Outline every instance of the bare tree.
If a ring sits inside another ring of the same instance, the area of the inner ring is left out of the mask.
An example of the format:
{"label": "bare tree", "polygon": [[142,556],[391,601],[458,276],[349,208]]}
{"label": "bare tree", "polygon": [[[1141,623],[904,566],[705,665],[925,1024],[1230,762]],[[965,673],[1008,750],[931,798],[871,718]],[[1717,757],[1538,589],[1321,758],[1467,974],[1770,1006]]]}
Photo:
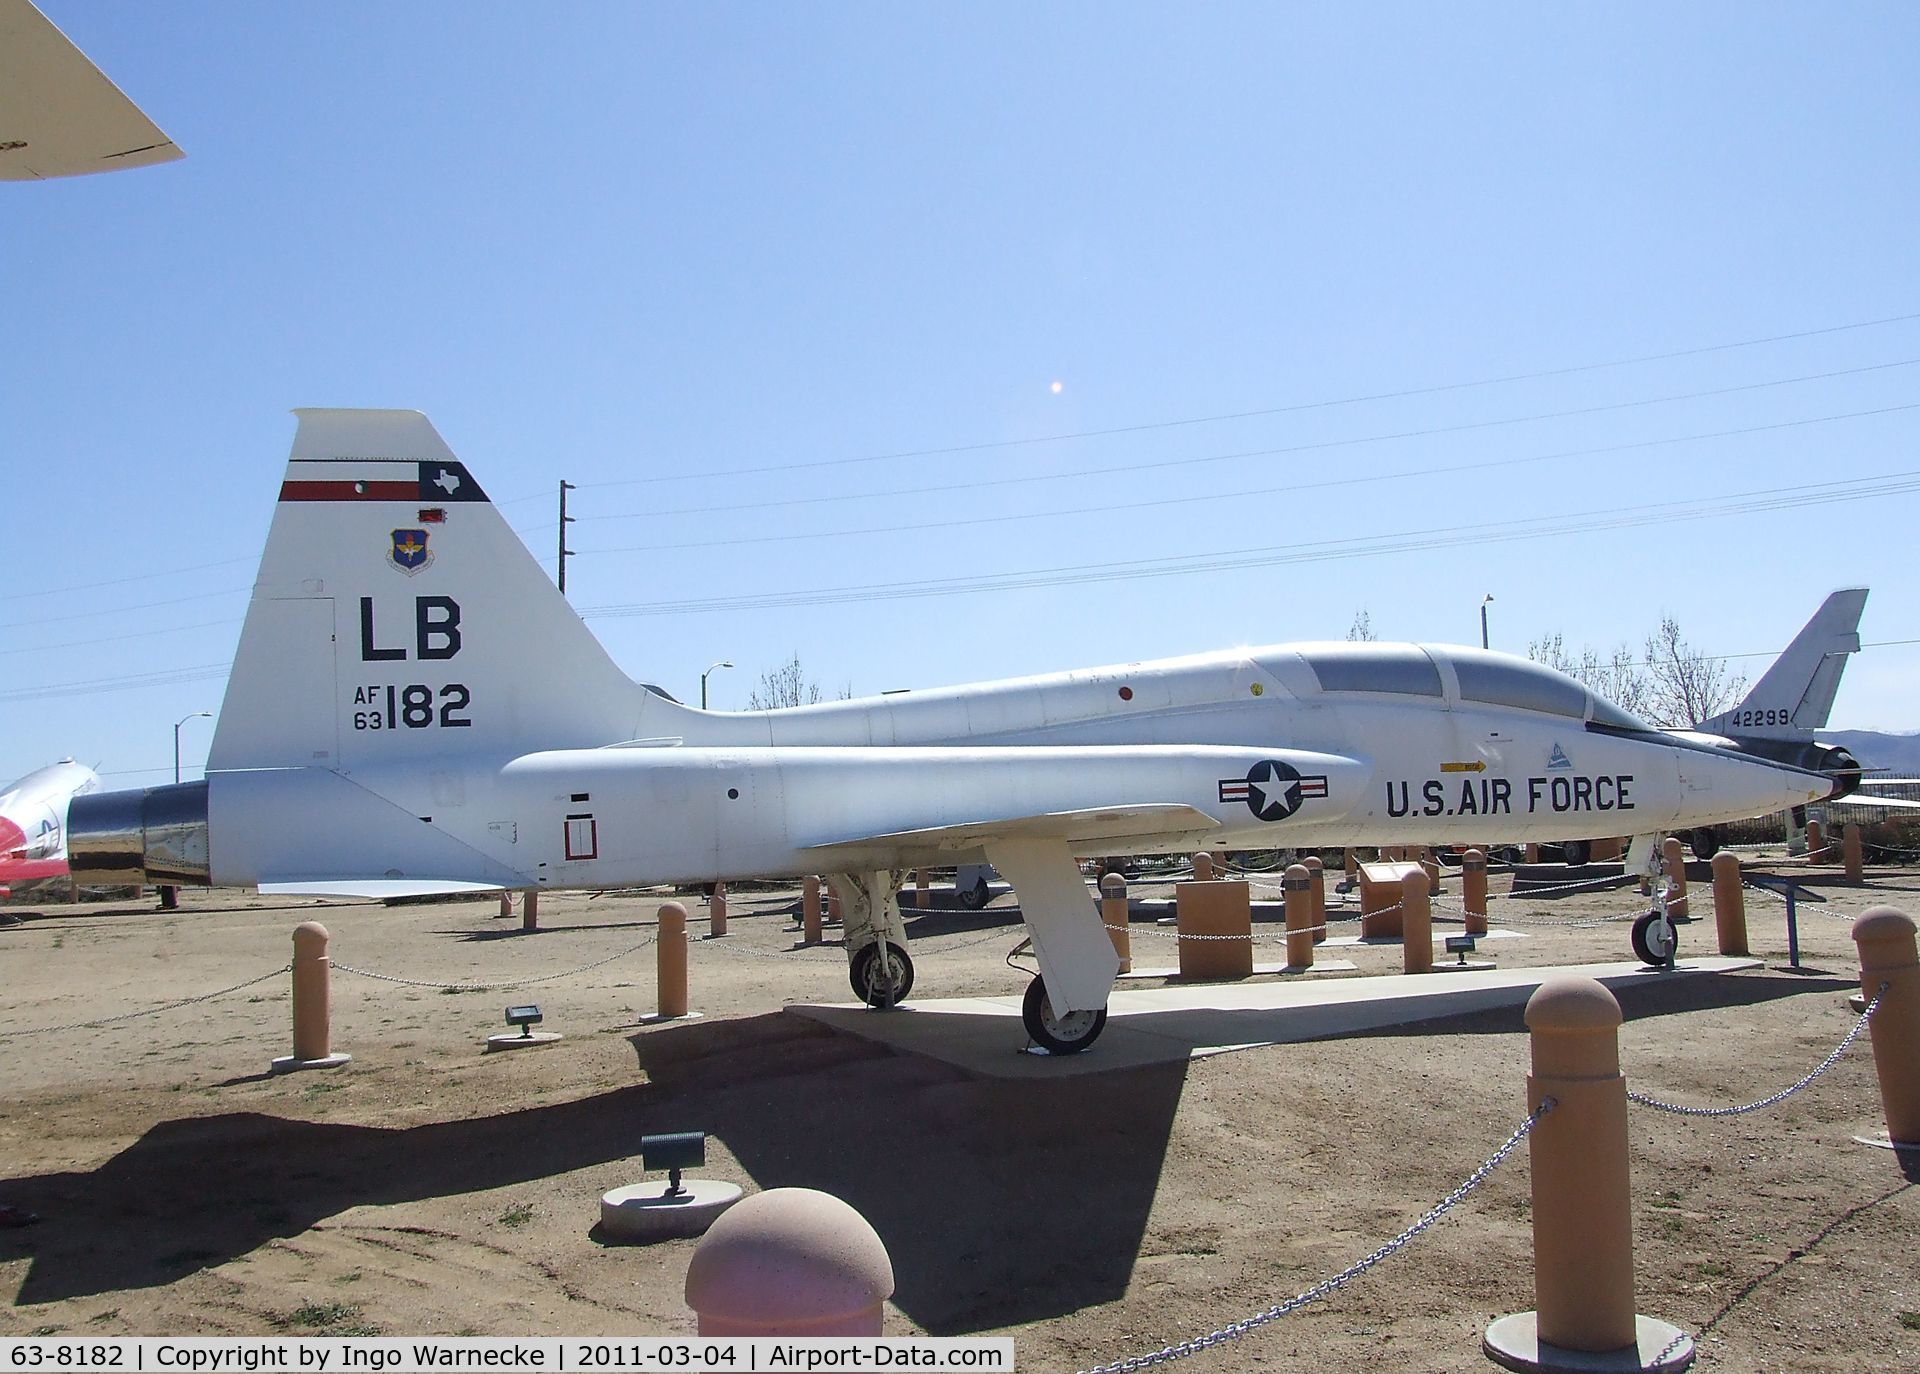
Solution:
{"label": "bare tree", "polygon": [[763,672],[758,686],[750,693],[748,707],[754,711],[819,703],[823,698],[821,688],[806,677],[796,650],[789,659],[777,668]]}
{"label": "bare tree", "polygon": [[1583,648],[1577,659],[1566,647],[1560,632],[1529,643],[1527,657],[1572,676],[1604,699],[1662,728],[1691,728],[1740,698],[1746,686],[1744,677],[1729,677],[1723,662],[1698,653],[1683,638],[1676,620],[1664,616],[1658,634],[1649,637],[1641,655],[1623,643],[1604,657],[1590,648]]}
{"label": "bare tree", "polygon": [[1701,654],[1683,639],[1676,619],[1664,615],[1658,632],[1647,639],[1644,662],[1649,682],[1649,696],[1644,712],[1652,723],[1665,728],[1692,728],[1738,701],[1745,694],[1745,676],[1730,674],[1725,661]]}
{"label": "bare tree", "polygon": [[1378,638],[1371,625],[1370,613],[1362,607],[1355,615],[1346,637],[1350,641],[1373,641]]}

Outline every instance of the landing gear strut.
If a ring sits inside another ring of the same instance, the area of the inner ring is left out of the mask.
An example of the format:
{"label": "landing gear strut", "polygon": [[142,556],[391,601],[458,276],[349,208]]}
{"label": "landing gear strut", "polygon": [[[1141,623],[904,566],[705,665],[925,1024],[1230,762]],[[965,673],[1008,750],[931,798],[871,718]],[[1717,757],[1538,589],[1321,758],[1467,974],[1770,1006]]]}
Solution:
{"label": "landing gear strut", "polygon": [[1097,1010],[1072,1012],[1056,1015],[1049,1001],[1043,979],[1037,975],[1031,982],[1023,998],[1022,1016],[1027,1033],[1034,1043],[1057,1055],[1073,1054],[1085,1050],[1099,1037],[1107,1021],[1107,1010],[1103,1007]]}

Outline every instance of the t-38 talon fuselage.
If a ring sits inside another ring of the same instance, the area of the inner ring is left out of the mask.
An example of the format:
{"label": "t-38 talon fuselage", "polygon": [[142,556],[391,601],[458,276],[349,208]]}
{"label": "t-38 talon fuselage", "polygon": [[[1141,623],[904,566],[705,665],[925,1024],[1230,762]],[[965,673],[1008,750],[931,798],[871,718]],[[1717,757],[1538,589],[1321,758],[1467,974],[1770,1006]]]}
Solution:
{"label": "t-38 talon fuselage", "polygon": [[208,881],[284,890],[381,894],[492,888],[567,889],[827,874],[842,899],[854,986],[874,1004],[891,1005],[912,979],[896,892],[904,870],[986,857],[1013,883],[1042,969],[1027,995],[1028,1031],[1053,1050],[1081,1049],[1098,1034],[1118,962],[1075,860],[1103,853],[1629,835],[1766,813],[1828,795],[1831,779],[1726,749],[1676,742],[1548,668],[1485,650],[1371,643],[1287,644],[755,713],[695,711],[636,683],[617,668],[425,418],[413,412],[304,409],[202,783],[78,799],[70,826],[74,870],[96,881]]}

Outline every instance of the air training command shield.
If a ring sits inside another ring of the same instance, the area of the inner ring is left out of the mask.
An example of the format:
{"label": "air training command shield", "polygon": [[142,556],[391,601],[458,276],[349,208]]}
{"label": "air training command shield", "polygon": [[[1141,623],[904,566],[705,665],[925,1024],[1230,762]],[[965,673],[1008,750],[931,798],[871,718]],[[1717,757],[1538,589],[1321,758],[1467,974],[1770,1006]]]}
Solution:
{"label": "air training command shield", "polygon": [[428,547],[428,535],[424,529],[397,529],[390,532],[392,542],[388,557],[393,566],[409,575],[418,573],[433,561],[433,556]]}

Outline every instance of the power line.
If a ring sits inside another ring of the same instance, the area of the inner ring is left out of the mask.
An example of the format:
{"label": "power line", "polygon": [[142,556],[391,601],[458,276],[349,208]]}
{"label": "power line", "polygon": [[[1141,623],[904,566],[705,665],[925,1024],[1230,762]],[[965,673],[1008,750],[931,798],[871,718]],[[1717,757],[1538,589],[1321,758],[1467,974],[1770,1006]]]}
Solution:
{"label": "power line", "polygon": [[[1601,512],[1579,511],[1526,519],[1285,546],[1248,548],[1213,554],[1046,568],[968,578],[932,579],[661,602],[619,604],[582,609],[585,618],[620,618],[669,614],[688,614],[976,594],[1072,584],[1141,580],[1222,571],[1395,554],[1474,543],[1511,542],[1618,528],[1725,516],[1901,494],[1920,489],[1920,471],[1798,488],[1766,489],[1711,503],[1662,502]],[[1880,487],[1864,487],[1866,482],[1889,483]]]}
{"label": "power line", "polygon": [[[1072,507],[1031,512],[1002,512],[986,516],[959,518],[944,516],[932,526],[896,524],[770,535],[716,538],[582,551],[587,554],[611,554],[719,547],[901,533],[923,538],[930,532],[943,533],[972,526],[1097,515],[1191,504],[1205,504],[1434,476],[1446,476],[1603,455],[1795,428],[1850,419],[1871,417],[1920,409],[1920,401],[1908,404],[1743,427],[1512,458],[1427,467],[1258,488],[1209,491],[1193,495],[1095,505],[1076,503]],[[1320,446],[1303,444],[1298,451]]]}
{"label": "power line", "polygon": [[1193,457],[1083,468],[1054,473],[1043,473],[891,489],[876,492],[832,494],[577,517],[579,522],[648,519],[694,514],[717,514],[896,497],[931,495],[1205,465],[1256,457],[1268,457],[1462,433],[1547,420],[1582,417],[1643,407],[1738,394],[1763,389],[1920,365],[1920,357],[1816,374],[1569,409],[1300,444]]}
{"label": "power line", "polygon": [[[632,486],[882,462],[908,458],[943,456],[1145,432],[1441,394],[1681,359],[1920,320],[1920,312],[1613,360],[1494,377],[1222,413],[1023,438],[888,452],[856,457],[773,464],[693,473],[677,473],[579,484],[584,487]],[[534,498],[518,497],[515,502]]]}

